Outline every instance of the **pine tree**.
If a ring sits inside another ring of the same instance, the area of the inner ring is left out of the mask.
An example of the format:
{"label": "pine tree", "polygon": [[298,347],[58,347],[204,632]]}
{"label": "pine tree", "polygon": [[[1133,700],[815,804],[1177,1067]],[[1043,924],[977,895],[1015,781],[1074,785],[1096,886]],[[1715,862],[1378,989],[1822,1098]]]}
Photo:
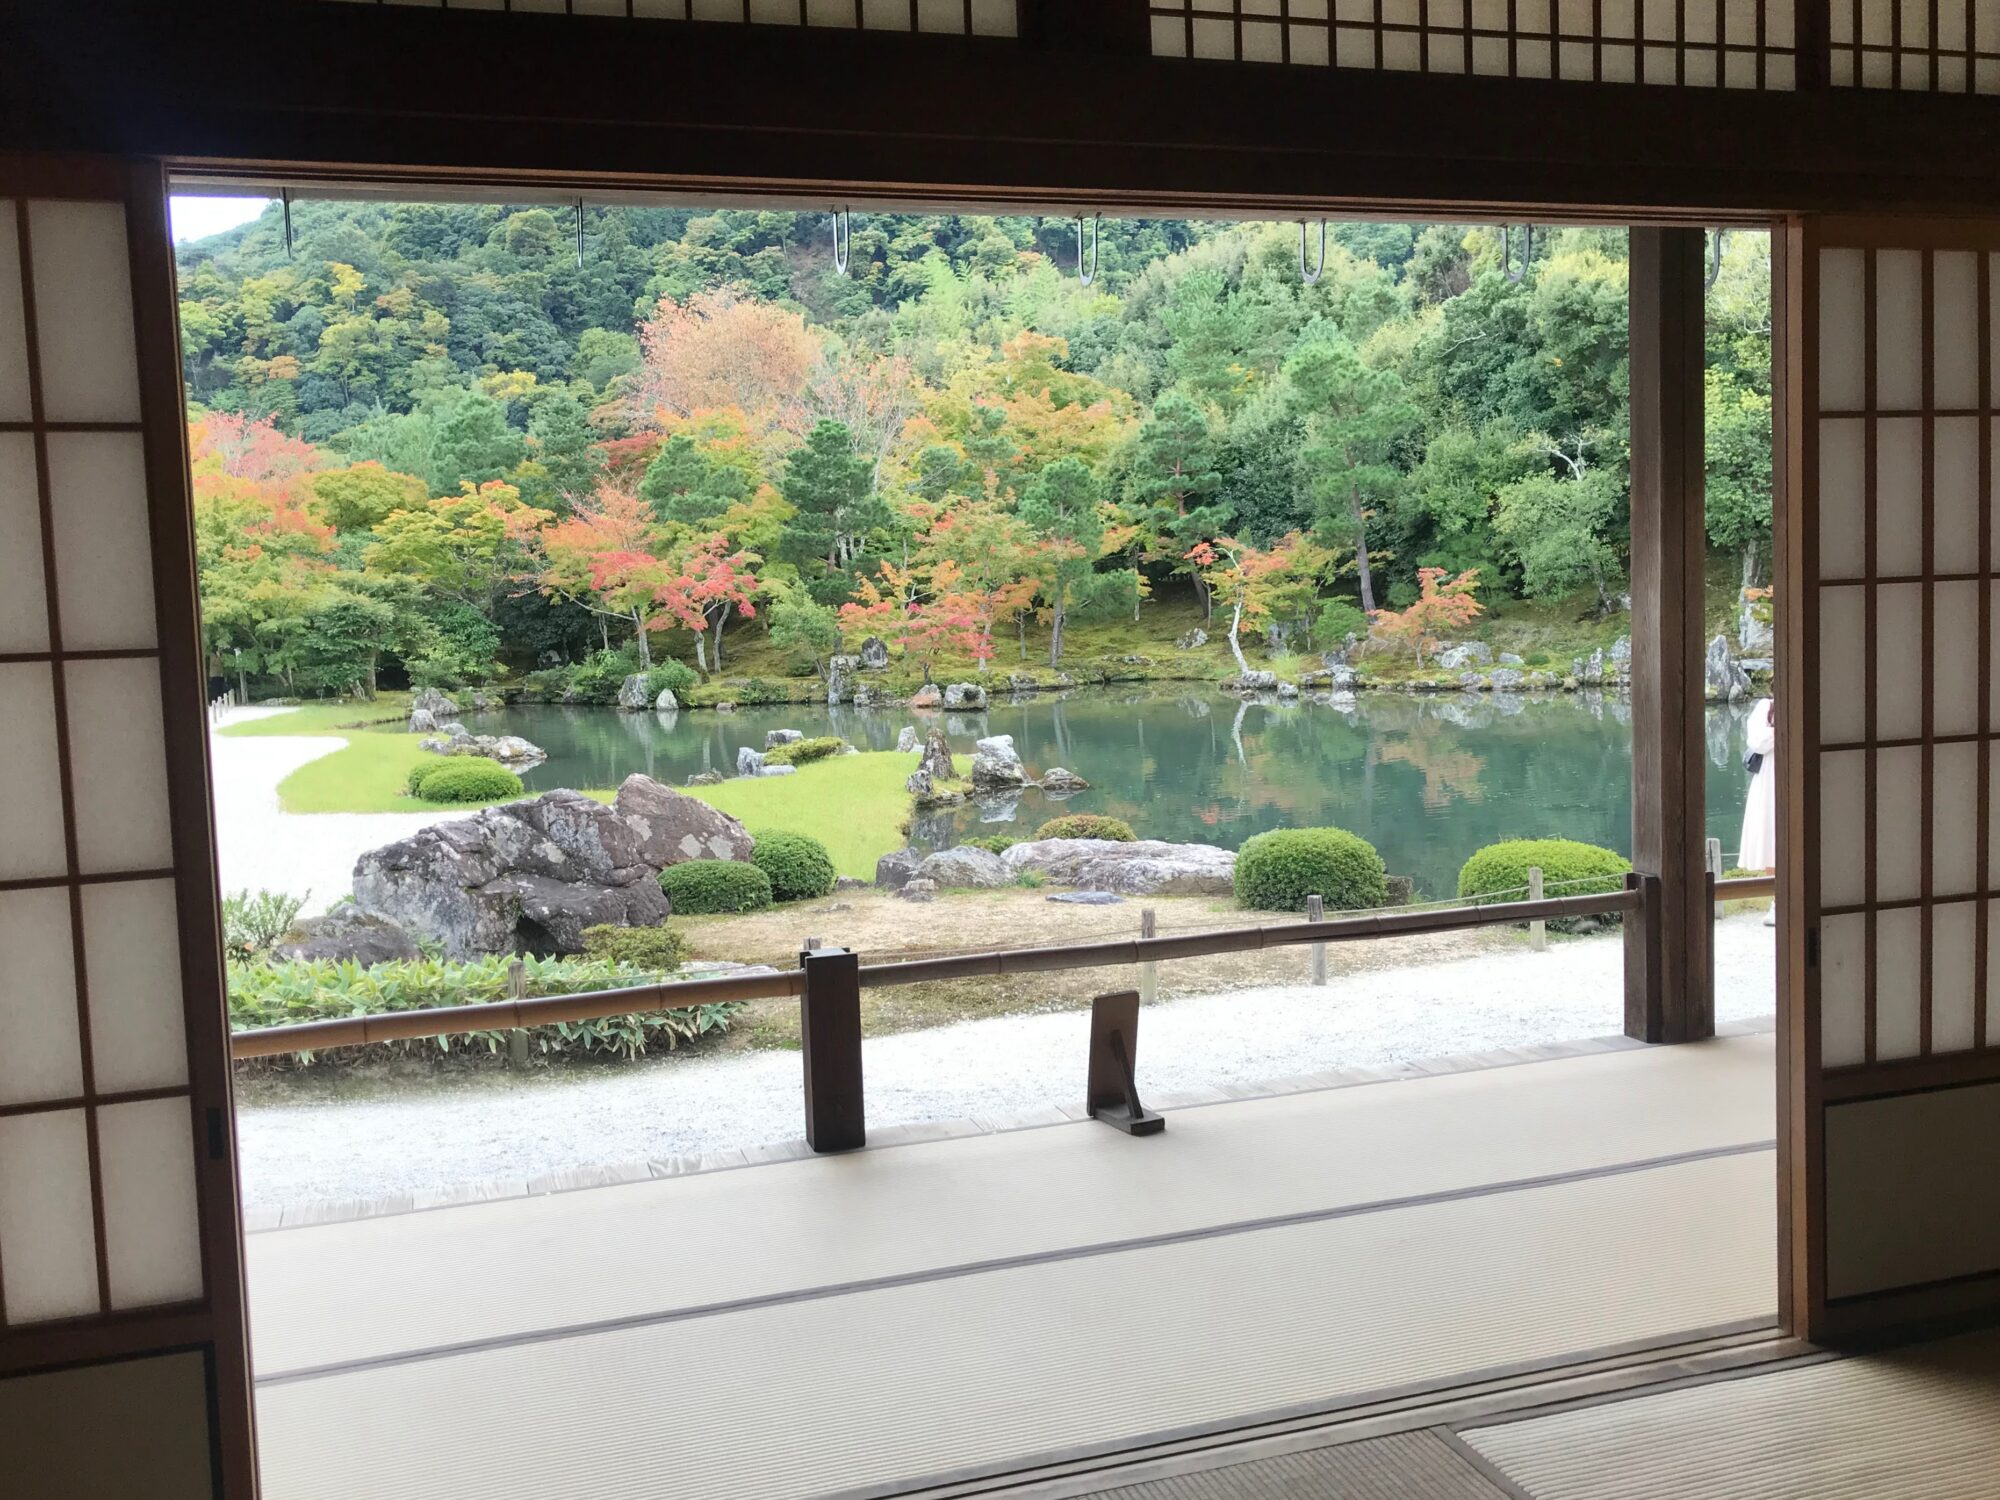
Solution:
{"label": "pine tree", "polygon": [[1041,537],[1048,551],[1045,590],[1051,625],[1050,666],[1059,666],[1069,610],[1089,588],[1104,536],[1098,481],[1088,466],[1075,457],[1064,457],[1046,466],[1026,488],[1019,505],[1018,516]]}
{"label": "pine tree", "polygon": [[779,550],[779,559],[826,572],[843,571],[860,555],[863,538],[891,520],[886,507],[870,488],[868,465],[853,452],[851,433],[844,423],[822,419],[788,459],[780,491],[797,513],[787,525]]}

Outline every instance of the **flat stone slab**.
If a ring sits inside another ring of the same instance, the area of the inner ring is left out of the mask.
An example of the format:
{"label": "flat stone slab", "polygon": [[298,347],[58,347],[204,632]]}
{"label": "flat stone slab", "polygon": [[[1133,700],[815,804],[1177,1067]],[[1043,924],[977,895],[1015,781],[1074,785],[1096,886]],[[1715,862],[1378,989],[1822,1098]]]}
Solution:
{"label": "flat stone slab", "polygon": [[1049,895],[1046,899],[1055,903],[1097,906],[1122,904],[1125,898],[1113,892],[1087,890],[1062,892]]}

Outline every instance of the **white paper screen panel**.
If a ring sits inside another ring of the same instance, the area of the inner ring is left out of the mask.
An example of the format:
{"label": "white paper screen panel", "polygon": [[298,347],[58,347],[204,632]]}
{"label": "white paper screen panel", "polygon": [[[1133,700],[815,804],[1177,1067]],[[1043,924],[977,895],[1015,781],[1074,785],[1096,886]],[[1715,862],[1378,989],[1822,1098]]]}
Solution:
{"label": "white paper screen panel", "polygon": [[2000,629],[1994,618],[1995,413],[1992,304],[2000,263],[1988,250],[1881,246],[1818,251],[1814,457],[1817,755],[1820,1063],[1843,1068],[1987,1048],[1999,1036],[1989,1024],[1999,969],[1990,910],[2000,829],[1993,798],[2000,772]]}
{"label": "white paper screen panel", "polygon": [[1018,0],[349,0],[349,3],[407,5],[433,9],[503,11],[642,20],[664,20],[895,31],[1013,38],[1018,30]]}
{"label": "white paper screen panel", "polygon": [[1991,0],[1936,0],[1935,5],[1908,0],[1827,0],[1830,44],[1829,75],[1833,86],[1932,92],[2000,92],[2000,7]]}
{"label": "white paper screen panel", "polygon": [[9,956],[0,998],[0,1331],[199,1298],[204,1294],[187,1029],[167,766],[151,503],[141,400],[130,239],[123,202],[0,198],[0,763],[8,767],[7,835],[0,839],[0,950]]}
{"label": "white paper screen panel", "polygon": [[1154,56],[1381,70],[1701,87],[1789,90],[1795,86],[1796,61],[1791,0],[1232,0],[1150,0],[1151,45]]}

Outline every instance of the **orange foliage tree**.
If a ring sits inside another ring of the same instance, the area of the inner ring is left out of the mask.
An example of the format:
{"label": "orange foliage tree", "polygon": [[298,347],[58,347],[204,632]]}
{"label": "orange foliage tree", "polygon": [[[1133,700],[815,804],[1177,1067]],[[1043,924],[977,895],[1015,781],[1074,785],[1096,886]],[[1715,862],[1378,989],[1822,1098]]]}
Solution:
{"label": "orange foliage tree", "polygon": [[798,424],[796,416],[808,379],[820,361],[820,345],[797,313],[763,303],[739,299],[733,291],[725,289],[695,294],[684,305],[664,298],[639,331],[643,363],[636,382],[636,417],[656,425],[706,409],[735,407],[790,430]]}
{"label": "orange foliage tree", "polygon": [[1428,651],[1436,650],[1440,637],[1465,626],[1485,611],[1475,595],[1479,569],[1470,568],[1449,579],[1449,570],[1438,566],[1419,569],[1420,597],[1403,611],[1377,609],[1371,617],[1373,633],[1386,640],[1412,647],[1419,667]]}
{"label": "orange foliage tree", "polygon": [[1245,623],[1254,627],[1269,618],[1280,604],[1291,598],[1309,599],[1334,560],[1332,552],[1298,531],[1288,534],[1267,550],[1233,538],[1221,537],[1196,543],[1185,555],[1215,594],[1231,610],[1228,643],[1241,673],[1248,674],[1251,670],[1241,648],[1239,634]]}

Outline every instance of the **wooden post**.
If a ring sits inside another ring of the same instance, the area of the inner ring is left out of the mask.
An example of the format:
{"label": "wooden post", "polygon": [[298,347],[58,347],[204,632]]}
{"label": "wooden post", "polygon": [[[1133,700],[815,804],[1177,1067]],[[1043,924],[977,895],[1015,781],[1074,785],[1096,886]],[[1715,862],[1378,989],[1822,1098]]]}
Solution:
{"label": "wooden post", "polygon": [[[1157,991],[1157,963],[1146,959],[1138,965],[1140,1001],[1142,1005],[1151,1003],[1155,1000]],[[1142,940],[1157,937],[1157,917],[1155,908],[1144,907],[1140,915]]]}
{"label": "wooden post", "polygon": [[1631,523],[1633,810],[1632,860],[1648,898],[1646,910],[1627,923],[1626,1034],[1649,1041],[1682,1043],[1713,1035],[1712,947],[1705,874],[1704,616],[1704,234],[1700,229],[1634,228],[1629,240]]}
{"label": "wooden post", "polygon": [[[1323,987],[1327,984],[1327,952],[1325,943],[1314,943],[1310,951],[1310,970],[1311,982],[1314,986]],[[1306,897],[1306,918],[1308,922],[1317,923],[1324,920],[1324,905],[1322,895],[1311,894]]]}
{"label": "wooden post", "polygon": [[[1532,902],[1538,902],[1544,899],[1544,872],[1538,865],[1527,870],[1527,899]],[[1532,919],[1529,925],[1531,948],[1535,951],[1547,951],[1547,925],[1545,919]]]}
{"label": "wooden post", "polygon": [[[518,1028],[508,1032],[508,1054],[510,1067],[525,1068],[529,1061],[529,1045],[526,1031]],[[510,999],[519,1000],[526,997],[525,965],[522,959],[517,956],[510,961],[507,977],[507,991]]]}
{"label": "wooden post", "polygon": [[801,999],[801,1018],[806,1140],[813,1150],[821,1153],[856,1149],[865,1144],[862,1043],[858,955],[839,948],[816,947],[801,951],[799,963],[806,979]]}

